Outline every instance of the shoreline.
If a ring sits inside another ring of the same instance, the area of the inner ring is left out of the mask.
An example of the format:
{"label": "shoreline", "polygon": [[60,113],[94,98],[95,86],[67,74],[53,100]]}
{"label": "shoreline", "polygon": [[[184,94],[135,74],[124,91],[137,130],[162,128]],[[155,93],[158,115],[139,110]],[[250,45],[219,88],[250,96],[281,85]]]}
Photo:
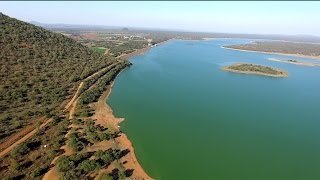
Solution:
{"label": "shoreline", "polygon": [[223,46],[219,46],[224,49],[228,49],[237,51],[250,52],[258,53],[269,54],[281,55],[286,56],[298,57],[302,58],[306,58],[314,60],[320,60],[320,57],[318,56],[310,56],[298,54],[287,54],[283,53],[271,52],[258,51],[248,50],[240,49],[232,48]]}
{"label": "shoreline", "polygon": [[[107,102],[108,99],[112,91],[113,86],[116,79],[118,75],[122,73],[123,69],[115,78],[107,88],[99,99],[98,102],[94,103],[93,105],[95,112],[93,116],[91,117],[96,120],[97,118],[96,123],[106,127],[111,128],[118,131],[120,130],[120,128],[119,124],[124,121],[124,118],[120,118],[116,117],[113,113],[113,109],[111,107]],[[134,169],[133,174],[130,178],[136,179],[151,180],[153,179],[145,172],[145,171],[138,161],[135,154],[133,145],[128,137],[125,133],[121,132],[119,138],[118,136],[115,140],[116,144],[123,148],[128,149],[129,149],[130,152],[125,156],[121,158],[121,161],[126,161],[126,163],[122,165],[127,169]]]}

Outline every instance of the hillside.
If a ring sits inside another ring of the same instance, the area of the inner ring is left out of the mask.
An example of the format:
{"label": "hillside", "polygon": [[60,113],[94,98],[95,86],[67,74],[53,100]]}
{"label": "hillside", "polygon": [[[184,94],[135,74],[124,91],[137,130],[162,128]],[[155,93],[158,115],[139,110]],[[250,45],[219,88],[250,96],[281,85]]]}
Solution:
{"label": "hillside", "polygon": [[0,60],[0,75],[1,79],[0,84],[0,142],[10,135],[29,124],[44,116],[50,116],[67,99],[75,92],[75,88],[79,85],[80,81],[100,69],[112,64],[115,60],[110,57],[107,57],[93,51],[71,39],[59,34],[51,32],[40,27],[23,22],[0,13]]}
{"label": "hillside", "polygon": [[[0,107],[1,111],[0,128],[0,168],[0,176],[6,179],[42,179],[42,177],[49,179],[90,179],[95,176],[99,177],[117,179],[133,176],[138,178],[147,176],[137,162],[133,150],[130,146],[124,146],[122,142],[130,142],[118,128],[116,118],[107,113],[112,113],[105,104],[105,94],[109,95],[114,78],[125,68],[131,65],[130,61],[116,60],[111,57],[98,53],[63,35],[54,33],[39,27],[0,14],[1,36],[0,46],[1,50],[1,66]],[[103,110],[93,107],[98,100]],[[99,124],[95,122],[92,118],[104,122]],[[125,166],[121,161],[127,161]],[[100,116],[95,115],[97,111]]]}

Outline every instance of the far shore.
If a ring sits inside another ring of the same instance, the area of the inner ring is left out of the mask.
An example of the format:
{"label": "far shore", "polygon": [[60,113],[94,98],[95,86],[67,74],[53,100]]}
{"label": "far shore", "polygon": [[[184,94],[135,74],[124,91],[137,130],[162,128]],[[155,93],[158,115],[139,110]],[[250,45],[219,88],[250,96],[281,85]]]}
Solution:
{"label": "far shore", "polygon": [[284,53],[270,52],[259,51],[247,50],[233,48],[222,46],[221,46],[221,48],[233,50],[239,51],[250,52],[260,53],[269,54],[273,54],[287,56],[298,57],[303,58],[307,58],[315,60],[320,60],[320,56],[310,56],[298,54],[286,54]]}
{"label": "far shore", "polygon": [[[140,49],[138,49],[133,52],[126,54],[121,55],[117,58],[128,59],[134,56],[143,54],[152,48],[154,47],[151,46],[147,46],[147,47]],[[170,39],[167,40],[156,44],[156,46],[159,46],[170,41],[176,39],[174,38]]]}

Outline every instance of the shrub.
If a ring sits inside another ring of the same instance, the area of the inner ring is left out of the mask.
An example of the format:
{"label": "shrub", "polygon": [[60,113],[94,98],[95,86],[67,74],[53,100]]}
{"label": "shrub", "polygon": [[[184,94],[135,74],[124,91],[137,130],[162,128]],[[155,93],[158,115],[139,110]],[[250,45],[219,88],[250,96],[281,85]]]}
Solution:
{"label": "shrub", "polygon": [[110,140],[111,139],[111,135],[107,133],[99,133],[99,135],[98,135],[100,140]]}
{"label": "shrub", "polygon": [[30,148],[29,148],[27,143],[24,142],[20,144],[15,148],[13,150],[11,153],[11,154],[13,157],[17,157],[28,153],[30,150]]}
{"label": "shrub", "polygon": [[100,159],[106,164],[110,163],[115,159],[113,153],[113,152],[111,149],[109,150],[104,151],[100,150],[95,152],[94,155],[96,158]]}
{"label": "shrub", "polygon": [[84,123],[83,122],[82,120],[77,118],[78,119],[74,119],[73,118],[72,123],[76,125],[80,125]]}
{"label": "shrub", "polygon": [[31,173],[31,176],[32,178],[37,177],[45,173],[47,169],[47,166],[46,168],[40,167],[38,168],[34,171]]}
{"label": "shrub", "polygon": [[78,151],[82,150],[85,146],[85,144],[79,140],[79,139],[76,133],[73,133],[69,135],[69,139],[68,140],[67,145],[73,149],[73,150]]}
{"label": "shrub", "polygon": [[79,163],[85,159],[89,158],[89,153],[85,152],[83,153],[78,153],[74,154],[69,157],[70,160],[76,162],[74,163]]}
{"label": "shrub", "polygon": [[75,170],[70,170],[66,172],[58,179],[65,180],[73,180],[80,179],[79,176]]}
{"label": "shrub", "polygon": [[11,171],[15,171],[19,170],[21,166],[16,160],[12,160],[10,164],[9,170],[10,169]]}
{"label": "shrub", "polygon": [[75,163],[68,158],[67,156],[63,155],[57,159],[57,164],[56,162],[57,167],[60,172],[66,172],[70,170],[75,168]]}
{"label": "shrub", "polygon": [[100,168],[100,164],[94,160],[85,160],[79,164],[78,168],[86,173],[87,173],[96,169]]}

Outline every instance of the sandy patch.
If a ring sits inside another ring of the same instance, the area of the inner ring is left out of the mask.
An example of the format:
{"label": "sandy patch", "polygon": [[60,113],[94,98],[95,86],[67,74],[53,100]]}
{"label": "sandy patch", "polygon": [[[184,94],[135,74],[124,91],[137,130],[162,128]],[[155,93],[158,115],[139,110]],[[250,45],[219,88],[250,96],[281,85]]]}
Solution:
{"label": "sandy patch", "polygon": [[283,53],[269,52],[258,51],[248,50],[238,49],[232,48],[221,46],[221,48],[233,50],[239,51],[250,52],[260,53],[269,54],[273,54],[287,56],[299,57],[303,58],[307,58],[315,60],[320,60],[320,57],[318,56],[310,56],[299,54],[287,54]]}

